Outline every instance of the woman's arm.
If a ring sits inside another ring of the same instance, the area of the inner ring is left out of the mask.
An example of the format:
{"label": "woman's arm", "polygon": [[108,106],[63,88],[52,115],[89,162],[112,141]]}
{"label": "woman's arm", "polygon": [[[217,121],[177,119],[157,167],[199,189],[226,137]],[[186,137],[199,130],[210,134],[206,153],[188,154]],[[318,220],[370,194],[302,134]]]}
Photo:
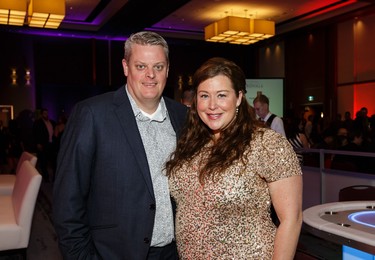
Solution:
{"label": "woman's arm", "polygon": [[274,245],[274,250],[273,259],[288,259],[292,260],[294,257],[299,237],[302,221],[302,176],[298,175],[282,179],[269,183],[269,187],[271,196],[272,203],[279,218],[280,224],[277,230]]}

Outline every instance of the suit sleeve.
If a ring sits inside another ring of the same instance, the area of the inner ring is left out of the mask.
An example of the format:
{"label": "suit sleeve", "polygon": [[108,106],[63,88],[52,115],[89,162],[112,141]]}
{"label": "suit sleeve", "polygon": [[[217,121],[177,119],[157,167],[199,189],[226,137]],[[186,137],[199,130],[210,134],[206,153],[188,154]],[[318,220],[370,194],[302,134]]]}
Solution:
{"label": "suit sleeve", "polygon": [[53,215],[54,225],[58,236],[60,249],[65,259],[97,259],[95,246],[92,241],[89,227],[86,207],[90,186],[91,163],[95,149],[95,130],[94,117],[92,111],[87,107],[81,105],[77,105],[74,110],[69,119],[61,141],[61,146],[59,154],[53,193]]}

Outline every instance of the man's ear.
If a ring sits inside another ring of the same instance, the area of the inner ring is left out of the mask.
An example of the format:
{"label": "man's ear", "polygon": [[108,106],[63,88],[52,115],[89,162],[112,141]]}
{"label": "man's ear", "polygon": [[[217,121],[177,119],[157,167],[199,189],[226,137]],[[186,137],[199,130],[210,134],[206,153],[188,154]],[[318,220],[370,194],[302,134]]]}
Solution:
{"label": "man's ear", "polygon": [[128,65],[125,59],[123,59],[122,62],[124,74],[126,76],[128,76]]}

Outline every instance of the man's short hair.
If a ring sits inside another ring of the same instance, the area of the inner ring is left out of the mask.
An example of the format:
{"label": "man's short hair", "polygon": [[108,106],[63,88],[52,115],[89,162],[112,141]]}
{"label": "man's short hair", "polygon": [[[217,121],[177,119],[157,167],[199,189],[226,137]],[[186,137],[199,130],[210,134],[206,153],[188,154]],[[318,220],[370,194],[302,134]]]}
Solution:
{"label": "man's short hair", "polygon": [[269,101],[268,97],[262,94],[258,95],[253,101],[253,103],[260,102],[260,103],[269,105]]}

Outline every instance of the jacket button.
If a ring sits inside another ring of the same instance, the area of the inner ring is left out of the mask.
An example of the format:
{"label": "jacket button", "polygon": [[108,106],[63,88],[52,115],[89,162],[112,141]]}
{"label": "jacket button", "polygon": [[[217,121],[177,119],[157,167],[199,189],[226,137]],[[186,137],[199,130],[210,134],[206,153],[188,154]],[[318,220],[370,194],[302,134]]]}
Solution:
{"label": "jacket button", "polygon": [[150,210],[155,210],[156,209],[156,205],[154,204],[150,204],[150,208],[149,206]]}
{"label": "jacket button", "polygon": [[145,237],[144,239],[144,243],[149,244],[150,242],[149,238]]}

